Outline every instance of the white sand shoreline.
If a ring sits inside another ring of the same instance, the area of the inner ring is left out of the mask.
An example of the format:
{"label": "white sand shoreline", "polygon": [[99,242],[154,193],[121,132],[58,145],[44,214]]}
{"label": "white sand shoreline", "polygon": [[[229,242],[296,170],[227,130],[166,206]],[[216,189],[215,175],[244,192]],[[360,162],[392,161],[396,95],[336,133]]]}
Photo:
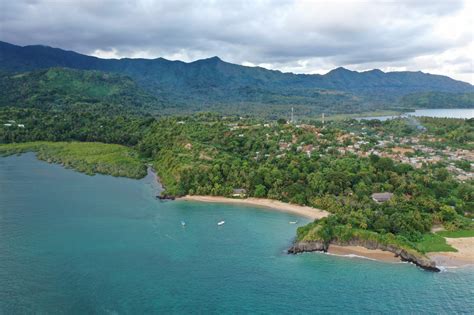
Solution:
{"label": "white sand shoreline", "polygon": [[216,196],[187,195],[187,196],[177,198],[177,200],[192,201],[204,202],[217,203],[238,204],[252,206],[262,207],[275,210],[294,214],[302,216],[311,219],[318,219],[323,218],[329,215],[330,213],[324,210],[319,209],[306,206],[302,206],[269,199],[257,198],[236,199]]}
{"label": "white sand shoreline", "polygon": [[474,266],[474,237],[466,237],[462,238],[445,238],[448,244],[455,248],[458,252],[431,252],[426,255],[435,261],[437,265],[445,267],[457,267]]}
{"label": "white sand shoreline", "polygon": [[378,261],[393,263],[400,263],[402,262],[400,258],[395,256],[395,254],[391,252],[378,249],[368,249],[364,247],[358,246],[343,246],[330,244],[328,249],[328,253],[333,255],[345,257],[358,257]]}

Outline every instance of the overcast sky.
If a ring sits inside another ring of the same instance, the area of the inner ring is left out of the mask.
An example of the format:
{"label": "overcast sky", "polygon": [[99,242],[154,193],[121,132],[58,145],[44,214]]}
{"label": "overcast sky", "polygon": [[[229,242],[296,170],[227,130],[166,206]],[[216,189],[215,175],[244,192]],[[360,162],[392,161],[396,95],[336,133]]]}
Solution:
{"label": "overcast sky", "polygon": [[474,83],[473,65],[474,47],[474,1],[465,0],[373,1],[316,1],[281,0],[277,1],[191,1],[165,0],[161,1],[143,0],[132,1],[108,0],[104,1],[94,0],[0,0],[0,40],[20,45],[42,44],[107,58],[133,57],[179,59],[187,62],[216,55],[227,61],[245,65],[259,65],[267,68],[298,73],[324,73],[333,68],[342,66],[355,70],[379,68],[385,71],[402,70],[414,70],[447,75],[457,79]]}

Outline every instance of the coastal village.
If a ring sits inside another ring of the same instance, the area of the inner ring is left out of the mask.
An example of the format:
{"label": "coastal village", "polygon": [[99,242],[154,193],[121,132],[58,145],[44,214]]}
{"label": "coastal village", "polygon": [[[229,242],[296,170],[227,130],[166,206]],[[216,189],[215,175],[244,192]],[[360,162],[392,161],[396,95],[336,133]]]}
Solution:
{"label": "coastal village", "polygon": [[[455,148],[443,144],[443,140],[427,133],[424,127],[418,126],[419,131],[416,135],[404,136],[397,136],[381,130],[375,131],[363,124],[359,126],[352,123],[345,129],[341,128],[335,136],[322,122],[319,127],[309,124],[297,124],[292,118],[281,125],[276,122],[260,122],[248,121],[242,116],[237,121],[233,121],[226,124],[228,130],[225,134],[226,137],[237,137],[241,141],[245,141],[245,137],[263,137],[264,145],[261,150],[254,152],[254,160],[261,161],[274,158],[281,159],[291,152],[305,154],[309,159],[313,156],[336,155],[336,156],[353,155],[364,157],[368,157],[372,155],[391,159],[397,162],[407,164],[417,169],[430,164],[443,163],[448,171],[459,181],[464,182],[474,180],[474,151],[463,148]],[[3,121],[3,128],[16,128],[25,129],[25,124],[12,120]],[[201,159],[213,159],[208,154],[201,152]],[[188,143],[184,146],[187,150],[192,150],[192,143]],[[177,121],[177,125],[185,125],[185,120]],[[223,117],[225,121],[229,117]]]}
{"label": "coastal village", "polygon": [[[474,151],[461,148],[454,148],[447,145],[439,145],[443,140],[427,133],[423,129],[417,135],[407,136],[397,136],[383,132],[370,132],[369,128],[362,127],[349,132],[341,131],[336,135],[326,133],[325,126],[317,127],[307,124],[295,124],[289,121],[279,127],[277,123],[246,124],[242,122],[227,124],[232,136],[242,138],[250,136],[249,131],[261,129],[265,130],[264,134],[266,146],[260,151],[255,151],[254,160],[259,160],[284,157],[290,152],[305,154],[309,158],[315,155],[321,156],[330,154],[339,156],[350,155],[356,155],[362,157],[368,157],[372,155],[391,159],[400,163],[405,163],[417,169],[421,168],[425,165],[440,163],[444,164],[446,168],[457,180],[464,182],[474,180]],[[277,142],[276,148],[270,144]]]}

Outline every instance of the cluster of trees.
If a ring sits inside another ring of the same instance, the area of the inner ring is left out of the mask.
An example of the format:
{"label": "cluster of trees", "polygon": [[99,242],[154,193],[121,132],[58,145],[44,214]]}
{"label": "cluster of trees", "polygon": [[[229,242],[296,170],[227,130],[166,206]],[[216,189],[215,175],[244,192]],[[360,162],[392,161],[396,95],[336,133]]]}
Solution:
{"label": "cluster of trees", "polygon": [[427,129],[429,133],[444,140],[437,144],[442,147],[445,146],[456,147],[474,150],[474,120],[473,118],[465,120],[446,118],[438,118],[422,117],[418,119]]}
{"label": "cluster of trees", "polygon": [[0,156],[16,154],[27,152],[36,152],[36,155],[39,159],[54,163],[59,163],[68,168],[72,168],[78,171],[91,175],[98,173],[133,178],[141,178],[146,175],[146,167],[136,151],[121,145],[113,144],[107,144],[95,142],[48,142],[39,141],[33,142],[15,143],[0,145]]}
{"label": "cluster of trees", "polygon": [[[32,108],[0,108],[0,120],[2,124],[0,128],[0,143],[6,143],[36,141],[79,141],[113,143],[133,146],[137,144],[143,136],[150,125],[155,122],[155,117],[139,115],[125,110],[107,105],[94,105],[78,104],[66,110],[52,110],[48,111]],[[22,124],[26,128],[18,128],[17,124]],[[5,122],[9,125],[12,120],[12,126],[4,126]]]}
{"label": "cluster of trees", "polygon": [[67,109],[72,106],[103,105],[107,104],[119,108],[126,108],[131,111],[146,111],[159,110],[162,106],[159,100],[142,89],[131,79],[124,76],[96,71],[88,71],[63,68],[51,68],[44,70],[39,70],[20,74],[0,73],[0,107],[34,108],[47,109]]}
{"label": "cluster of trees", "polygon": [[432,92],[424,92],[422,93],[409,94],[401,98],[400,103],[401,107],[424,108],[471,108],[474,101],[474,93],[462,93]]}

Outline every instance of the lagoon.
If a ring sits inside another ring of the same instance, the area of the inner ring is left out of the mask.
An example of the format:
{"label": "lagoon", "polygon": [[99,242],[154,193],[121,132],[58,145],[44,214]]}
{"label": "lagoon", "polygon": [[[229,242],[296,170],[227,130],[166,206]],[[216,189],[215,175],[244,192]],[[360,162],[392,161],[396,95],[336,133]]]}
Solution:
{"label": "lagoon", "polygon": [[361,117],[356,119],[372,120],[377,119],[383,121],[400,117],[414,116],[417,117],[425,116],[425,117],[448,118],[456,118],[467,119],[474,118],[474,109],[418,109],[413,112],[409,112],[399,115],[377,116]]}
{"label": "lagoon", "polygon": [[[295,220],[304,225],[307,220],[290,214],[237,205],[210,204],[179,201],[162,203],[154,198],[158,188],[151,176],[137,180],[98,175],[89,176],[36,160],[33,154],[0,158],[0,313],[136,314],[145,313],[252,313],[275,314],[300,313],[474,313],[474,273],[472,269],[454,269],[439,273],[431,273],[405,263],[391,264],[356,258],[339,257],[320,254],[287,255],[286,251],[295,235],[296,226],[288,223]],[[223,227],[216,226],[219,220],[227,221]],[[183,228],[180,223],[183,219],[188,224]]]}

